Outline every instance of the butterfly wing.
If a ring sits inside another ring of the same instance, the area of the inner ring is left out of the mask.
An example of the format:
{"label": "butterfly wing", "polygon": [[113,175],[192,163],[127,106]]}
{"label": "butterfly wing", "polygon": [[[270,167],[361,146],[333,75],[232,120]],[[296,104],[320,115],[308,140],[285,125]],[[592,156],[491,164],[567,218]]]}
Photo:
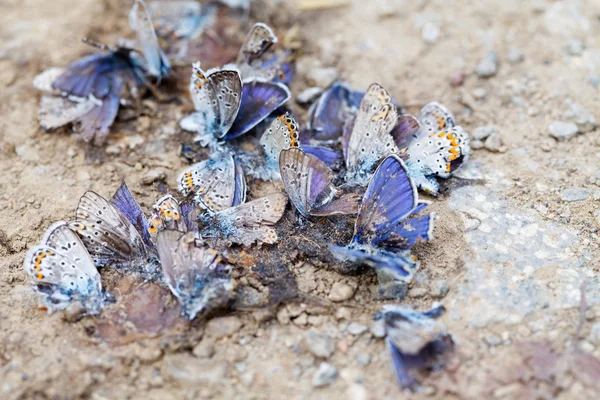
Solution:
{"label": "butterfly wing", "polygon": [[76,221],[68,225],[79,235],[97,266],[104,266],[110,263],[122,264],[137,259],[145,259],[147,254],[146,248],[143,240],[139,233],[129,220],[124,216],[107,200],[93,191],[87,191],[80,200],[76,212]]}
{"label": "butterfly wing", "polygon": [[318,140],[329,140],[338,138],[341,134],[345,123],[347,119],[351,118],[358,107],[364,93],[352,91],[349,87],[341,83],[336,82],[322,94],[318,101],[311,108],[309,112],[309,118],[308,129],[312,130],[314,138]]}
{"label": "butterfly wing", "polygon": [[331,168],[339,163],[343,160],[343,156],[337,151],[333,149],[326,147],[320,146],[316,146],[302,145],[302,149],[305,153],[313,156],[324,162],[327,166]]}
{"label": "butterfly wing", "polygon": [[[46,245],[38,245],[33,247],[27,252],[24,262],[24,268],[37,291],[43,304],[47,307],[50,312],[67,308],[72,302],[78,301],[92,314],[98,313],[102,303],[102,295],[100,278],[88,254],[84,259],[74,260],[69,256],[75,254],[69,250],[66,254]],[[67,246],[61,242],[60,247]],[[91,276],[87,271],[93,271]]]}
{"label": "butterfly wing", "polygon": [[270,125],[265,131],[261,137],[260,144],[263,148],[268,167],[276,169],[279,167],[280,151],[299,146],[299,140],[298,125],[294,118],[288,112],[274,119]]}
{"label": "butterfly wing", "polygon": [[254,80],[243,84],[242,97],[240,109],[234,122],[227,134],[223,137],[226,139],[232,139],[242,135],[252,129],[274,111],[287,102],[291,96],[289,89],[284,84],[268,82],[259,80]]}
{"label": "butterfly wing", "polygon": [[455,127],[456,123],[453,115],[445,106],[437,102],[430,102],[423,107],[419,115],[419,120],[421,128],[417,136],[428,136],[439,132],[448,129]]}
{"label": "butterfly wing", "polygon": [[348,170],[347,179],[358,184],[363,184],[367,181],[373,169],[381,159],[390,154],[399,152],[390,133],[396,124],[398,118],[396,108],[391,102],[391,98],[385,89],[377,84],[372,84],[363,98],[351,131],[346,148],[346,166]]}
{"label": "butterfly wing", "polygon": [[232,206],[236,206],[246,202],[246,198],[247,186],[244,172],[242,166],[237,162],[235,162],[235,186],[234,195],[232,203]]}
{"label": "butterfly wing", "polygon": [[242,82],[239,73],[233,70],[223,70],[211,72],[208,76],[208,80],[216,97],[218,104],[218,124],[214,133],[218,138],[223,137],[230,128],[235,120],[239,110],[242,99]]}
{"label": "butterfly wing", "polygon": [[153,234],[163,230],[174,230],[182,232],[187,232],[187,226],[179,203],[173,196],[168,194],[159,199],[153,206],[153,211],[152,216],[149,222],[148,232]]}
{"label": "butterfly wing", "polygon": [[418,195],[416,187],[408,175],[406,167],[397,155],[392,155],[384,159],[378,167],[369,184],[363,198],[356,223],[353,242],[374,245],[381,241],[397,224],[413,212],[418,203]]}
{"label": "butterfly wing", "polygon": [[255,242],[272,244],[276,242],[278,238],[276,232],[271,226],[278,222],[285,210],[285,206],[287,202],[287,196],[280,193],[275,193],[222,211],[209,218],[209,225],[215,218],[216,224],[207,227],[206,233],[212,236],[223,237],[234,243],[238,243],[248,246]]}
{"label": "butterfly wing", "polygon": [[395,226],[390,234],[384,237],[385,242],[385,246],[390,246],[396,249],[407,250],[411,248],[420,240],[429,241],[433,239],[433,232],[435,216],[433,212],[423,216],[408,219],[401,222]]}
{"label": "butterfly wing", "polygon": [[[184,123],[185,118],[181,123],[183,128],[187,130],[194,130],[202,128],[210,133],[220,124],[220,119],[219,104],[216,93],[213,86],[209,83],[208,75],[213,73],[213,71],[206,72],[202,70],[200,62],[194,62],[192,68],[192,74],[190,80],[190,92],[196,110],[195,125],[188,122]],[[189,125],[189,129],[185,127]]]}
{"label": "butterfly wing", "polygon": [[76,122],[91,111],[95,107],[97,107],[97,102],[86,99],[78,99],[78,101],[71,100],[65,97],[45,95],[41,97],[38,109],[38,118],[41,127],[45,130],[52,130],[67,124]]}
{"label": "butterfly wing", "polygon": [[202,5],[196,1],[182,0],[169,1],[155,0],[149,3],[150,12],[157,27],[158,33],[162,36],[171,36],[177,39],[193,39],[197,38],[210,26],[214,23],[215,8],[210,5]]}
{"label": "butterfly wing", "polygon": [[244,40],[237,59],[237,64],[245,63],[250,64],[259,59],[266,53],[273,44],[277,43],[278,40],[271,28],[267,25],[263,23],[256,23],[251,29]]}
{"label": "butterfly wing", "polygon": [[408,144],[412,135],[416,133],[419,129],[420,125],[418,121],[414,116],[407,114],[403,114],[398,117],[398,121],[393,129],[390,133],[393,138],[396,145],[400,149],[404,149]]}
{"label": "butterfly wing", "polygon": [[129,14],[129,23],[132,29],[136,32],[140,44],[141,44],[146,63],[146,69],[148,74],[158,79],[159,82],[170,73],[170,64],[166,56],[160,47],[149,12],[143,0],[136,0]]}
{"label": "butterfly wing", "polygon": [[330,244],[329,249],[333,256],[340,261],[349,262],[360,265],[367,265],[376,269],[382,269],[390,273],[397,279],[404,282],[410,282],[419,266],[418,262],[414,260],[406,253],[395,253],[370,247],[358,246],[341,246]]}
{"label": "butterfly wing", "polygon": [[232,206],[235,198],[236,182],[236,172],[235,163],[231,155],[225,153],[221,158],[217,158],[203,161],[195,164],[183,171],[179,178],[179,190],[185,197],[194,192],[194,198],[198,206],[202,208],[214,211],[218,211],[223,210]]}
{"label": "butterfly wing", "polygon": [[150,235],[150,224],[140,206],[135,199],[124,182],[115,193],[111,199],[112,205],[133,225],[144,240],[144,244],[148,247],[154,247],[152,239]]}

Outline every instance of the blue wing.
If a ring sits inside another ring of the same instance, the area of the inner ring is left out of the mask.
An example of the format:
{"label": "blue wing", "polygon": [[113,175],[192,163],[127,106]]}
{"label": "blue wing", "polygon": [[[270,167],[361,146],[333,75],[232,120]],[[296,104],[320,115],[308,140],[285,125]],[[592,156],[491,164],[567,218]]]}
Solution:
{"label": "blue wing", "polygon": [[326,164],[330,168],[344,160],[342,154],[335,150],[330,148],[319,146],[306,146],[302,145],[301,148],[306,153],[314,156]]}
{"label": "blue wing", "polygon": [[249,131],[262,121],[269,115],[289,100],[291,96],[289,89],[283,84],[254,80],[245,82],[242,89],[242,98],[240,108],[233,124],[228,132],[224,137],[226,140],[238,137]]}
{"label": "blue wing", "polygon": [[150,227],[147,219],[136,200],[133,197],[126,184],[124,182],[111,198],[111,202],[119,212],[128,219],[140,234],[142,236],[144,243],[147,247],[154,247],[154,245],[150,235],[149,228]]}
{"label": "blue wing", "polygon": [[341,261],[348,261],[357,264],[364,264],[376,269],[381,268],[393,274],[398,279],[409,283],[418,267],[418,262],[402,254],[372,248],[364,249],[353,247],[348,247],[329,244],[329,248],[334,257]]}
{"label": "blue wing", "polygon": [[417,217],[406,220],[396,225],[390,233],[381,239],[385,242],[385,246],[397,249],[407,250],[413,247],[419,239],[426,241],[433,240],[434,212],[421,217]]}
{"label": "blue wing", "polygon": [[409,177],[405,166],[398,156],[392,155],[383,160],[374,174],[364,195],[356,223],[353,241],[362,244],[377,245],[401,221],[414,212],[414,210],[418,203],[418,195],[416,187]]}
{"label": "blue wing", "polygon": [[365,93],[351,90],[348,86],[338,82],[333,84],[328,90],[323,93],[312,109],[311,116],[309,120],[309,128],[312,132],[315,139],[322,140],[326,140],[335,139],[341,136],[344,125],[347,119],[351,117],[353,113],[358,107]]}

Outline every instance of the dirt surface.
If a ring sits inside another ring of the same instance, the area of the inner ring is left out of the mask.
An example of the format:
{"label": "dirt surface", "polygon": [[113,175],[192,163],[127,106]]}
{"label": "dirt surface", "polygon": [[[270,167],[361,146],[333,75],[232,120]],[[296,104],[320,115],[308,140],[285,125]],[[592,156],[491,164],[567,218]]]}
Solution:
{"label": "dirt surface", "polygon": [[[372,271],[347,276],[320,262],[285,262],[270,270],[255,268],[257,254],[239,252],[235,276],[242,294],[234,312],[189,324],[178,316],[177,304],[165,287],[146,285],[113,272],[103,272],[103,283],[117,298],[100,316],[67,323],[60,314],[49,315],[39,310],[21,263],[25,253],[54,221],[72,219],[78,199],[89,188],[109,197],[124,179],[145,210],[165,191],[175,190],[178,171],[189,163],[180,154],[181,143],[191,143],[193,135],[181,131],[177,122],[193,108],[185,92],[190,66],[175,67],[175,77],[164,86],[166,100],[145,99],[141,110],[123,110],[104,149],[91,149],[66,128],[48,134],[40,129],[36,117],[39,94],[32,87],[33,77],[50,66],[62,66],[91,51],[78,40],[85,35],[107,43],[130,34],[126,17],[130,4],[113,1],[4,1],[0,5],[0,171],[0,398],[274,398],[342,398],[357,399],[408,398],[530,398],[593,399],[600,393],[600,293],[598,281],[600,206],[600,132],[591,121],[600,108],[600,3],[589,1],[371,1],[354,1],[335,9],[307,11],[287,2],[253,3],[249,21],[264,20],[283,33],[297,24],[304,42],[292,91],[296,95],[306,88],[322,82],[323,68],[335,68],[343,80],[360,89],[379,81],[412,114],[431,99],[445,103],[468,132],[493,125],[493,136],[475,143],[470,161],[461,176],[486,182],[464,188],[451,179],[447,189],[431,206],[438,216],[434,240],[415,249],[422,266],[403,303],[422,310],[438,300],[449,310],[442,319],[459,346],[450,366],[427,377],[419,393],[401,392],[391,371],[384,343],[368,329],[383,301],[377,298],[377,279]],[[562,142],[550,137],[552,121],[575,122],[579,134]],[[313,377],[323,361],[337,368],[337,377],[322,387],[313,387]],[[248,196],[254,198],[274,190],[271,185],[253,181]],[[498,61],[485,71],[477,66],[493,50]],[[160,169],[167,175],[165,182],[146,183]],[[331,294],[343,286],[351,294],[341,301]],[[238,44],[246,29],[226,32]],[[289,210],[281,224],[293,226],[293,213]],[[305,110],[292,103],[299,120],[303,121]]]}

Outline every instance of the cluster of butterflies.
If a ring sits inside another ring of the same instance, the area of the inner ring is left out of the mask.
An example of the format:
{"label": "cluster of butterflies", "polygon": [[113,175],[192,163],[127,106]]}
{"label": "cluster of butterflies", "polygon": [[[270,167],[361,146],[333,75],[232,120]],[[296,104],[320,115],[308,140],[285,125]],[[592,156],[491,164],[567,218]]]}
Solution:
{"label": "cluster of butterflies", "polygon": [[[110,201],[90,190],[80,199],[74,222],[58,222],[50,227],[39,244],[28,251],[24,264],[44,306],[51,312],[77,305],[90,314],[98,314],[107,298],[97,269],[111,266],[152,276],[162,275],[189,320],[212,309],[225,307],[235,295],[230,267],[214,248],[234,245],[273,244],[279,242],[275,226],[284,214],[289,199],[302,218],[357,214],[353,237],[348,245],[329,244],[330,253],[341,261],[370,266],[386,276],[410,283],[419,264],[410,252],[416,242],[432,240],[434,213],[423,213],[428,203],[419,199],[418,189],[434,195],[440,190],[437,178],[448,178],[469,158],[469,138],[445,106],[435,102],[425,105],[417,117],[404,113],[382,86],[374,83],[363,93],[338,82],[329,87],[310,108],[304,130],[291,114],[281,109],[292,96],[287,86],[294,73],[288,52],[274,49],[278,39],[268,26],[257,22],[248,33],[235,63],[204,72],[199,62],[194,64],[189,87],[196,111],[179,122],[182,129],[196,133],[196,141],[210,150],[210,157],[183,170],[177,182],[182,201],[169,194],[156,201],[148,218],[123,183]],[[36,86],[51,93],[41,98],[39,116],[42,126],[48,129],[69,123],[79,123],[85,140],[103,143],[120,105],[138,97],[141,87],[151,87],[169,74],[169,63],[159,46],[148,9],[142,0],[136,0],[130,14],[130,25],[137,32],[142,52],[123,46],[79,60],[64,70],[51,69],[36,77]],[[434,320],[442,311],[421,313],[391,305],[380,314],[398,378],[403,386],[413,385],[412,371],[437,366],[439,355],[452,346],[452,340]],[[245,172],[259,179],[282,181],[286,194],[278,192],[248,202]],[[257,151],[241,151],[237,138],[252,131],[262,132]],[[421,341],[411,338],[417,331]]]}

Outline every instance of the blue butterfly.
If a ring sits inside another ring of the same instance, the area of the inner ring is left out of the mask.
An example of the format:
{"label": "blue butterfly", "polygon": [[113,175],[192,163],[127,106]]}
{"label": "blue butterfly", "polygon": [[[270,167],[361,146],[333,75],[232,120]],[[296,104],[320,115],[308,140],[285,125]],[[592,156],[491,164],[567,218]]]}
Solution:
{"label": "blue butterfly", "polygon": [[243,84],[238,71],[234,69],[212,70],[205,72],[201,69],[200,63],[194,63],[190,88],[196,111],[180,121],[180,126],[185,130],[198,133],[196,139],[203,146],[210,146],[213,150],[219,148],[218,139],[228,140],[238,137],[249,131],[262,121],[278,108],[288,101],[291,96],[289,89],[283,84],[254,79]]}
{"label": "blue butterfly", "polygon": [[59,96],[44,96],[40,103],[38,118],[42,127],[48,130],[70,123],[78,123],[83,139],[87,142],[93,141],[97,146],[103,144],[116,117],[120,103],[126,93],[138,99],[141,87],[153,88],[147,76],[152,77],[158,82],[170,73],[170,63],[160,48],[149,14],[143,1],[137,0],[132,9],[129,16],[131,26],[137,33],[139,42],[143,50],[143,59],[136,50],[126,47],[118,47],[114,49],[87,41],[105,52],[87,56],[71,64],[64,70],[53,68],[37,76],[34,82],[34,87]]}
{"label": "blue butterfly", "polygon": [[429,369],[440,369],[444,363],[444,359],[455,346],[451,336],[447,334],[443,325],[434,320],[441,316],[445,310],[443,306],[437,306],[426,312],[417,312],[408,307],[396,305],[385,305],[383,311],[376,316],[376,320],[383,322],[386,338],[386,345],[390,354],[393,368],[399,383],[404,388],[414,389],[417,382],[417,374],[420,370]]}
{"label": "blue butterfly", "polygon": [[410,175],[415,181],[418,187],[428,193],[434,195],[438,193],[439,185],[436,178],[448,178],[467,161],[470,151],[469,135],[460,126],[456,125],[454,117],[446,107],[436,102],[431,102],[423,107],[419,116],[419,128],[409,135],[404,135],[404,141],[401,148],[405,147],[402,151]]}
{"label": "blue butterfly", "polygon": [[307,128],[312,138],[319,140],[334,140],[339,138],[342,134],[345,123],[354,116],[365,93],[353,90],[343,83],[336,82],[322,94],[318,100],[312,104],[309,110],[309,114]]}
{"label": "blue butterfly", "polygon": [[385,270],[392,273],[397,279],[407,282],[411,280],[418,266],[417,262],[410,256],[409,251],[418,240],[432,240],[434,213],[418,217],[413,216],[426,208],[427,204],[419,201],[417,189],[413,182],[408,176],[406,167],[398,155],[390,155],[381,162],[371,180],[363,197],[355,226],[354,235],[349,246],[344,247],[335,245],[329,246],[332,253],[336,258]]}

